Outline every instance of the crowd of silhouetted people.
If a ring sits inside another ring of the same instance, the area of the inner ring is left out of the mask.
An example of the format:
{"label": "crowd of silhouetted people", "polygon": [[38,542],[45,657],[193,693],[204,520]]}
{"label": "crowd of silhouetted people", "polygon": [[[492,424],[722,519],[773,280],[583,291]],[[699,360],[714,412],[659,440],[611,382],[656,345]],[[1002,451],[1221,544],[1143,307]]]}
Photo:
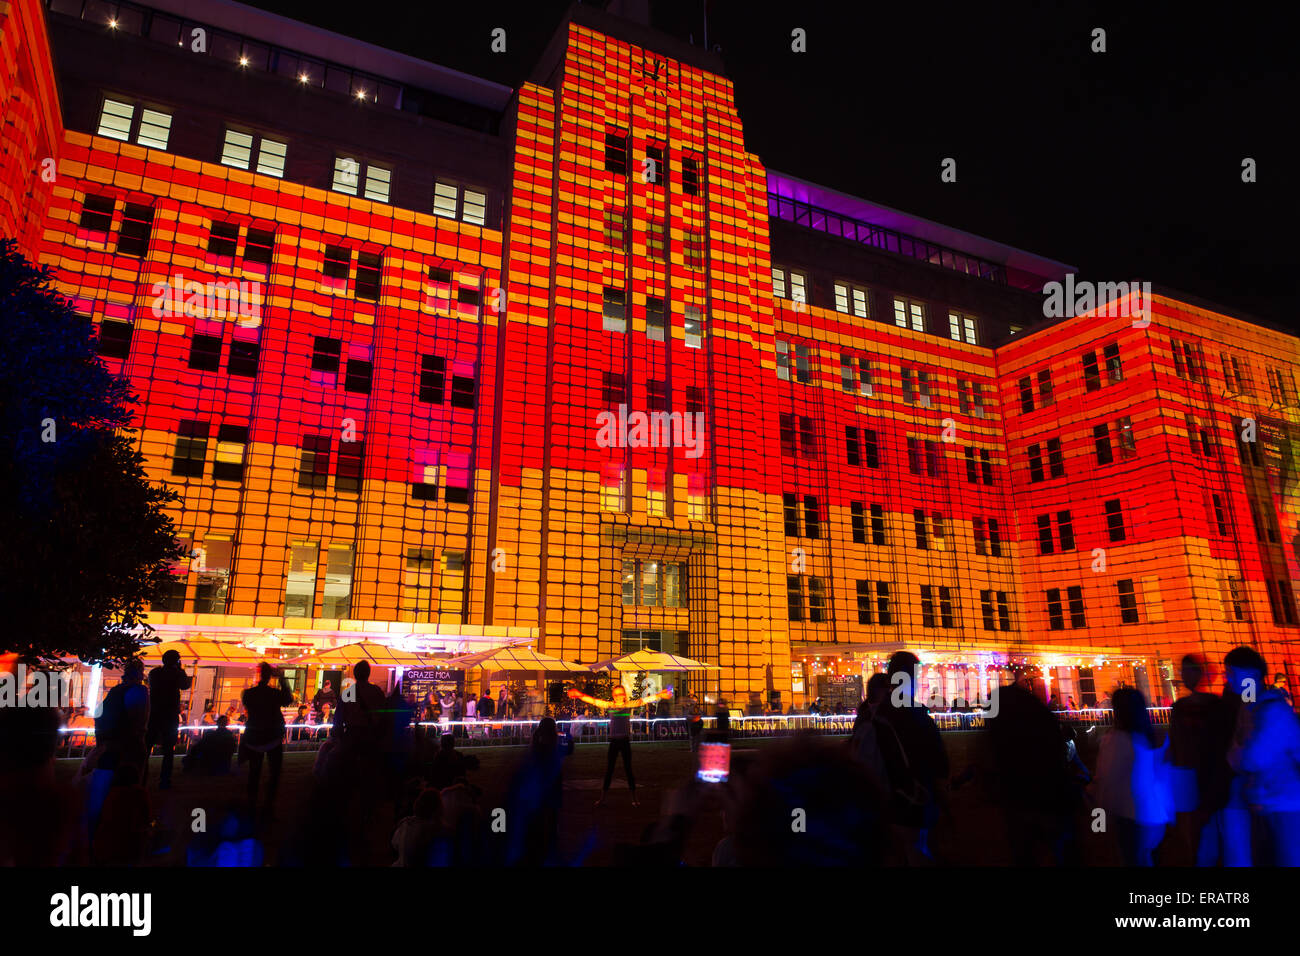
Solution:
{"label": "crowd of silhouetted people", "polygon": [[[1167,733],[1153,724],[1142,692],[1126,685],[1113,689],[1109,728],[1063,719],[1036,681],[1015,681],[999,688],[980,730],[971,732],[957,767],[930,712],[916,697],[918,658],[907,652],[894,653],[885,672],[870,677],[849,739],[795,734],[735,763],[726,781],[697,779],[693,765],[663,801],[660,818],[635,841],[614,847],[615,863],[679,866],[695,833],[722,831],[712,850],[713,865],[933,865],[947,863],[953,828],[952,794],[967,787],[1002,824],[1009,859],[1019,865],[1125,864],[1294,865],[1300,860],[1300,723],[1283,686],[1266,683],[1266,663],[1254,649],[1238,646],[1223,659],[1223,687],[1212,686],[1211,668],[1194,654],[1180,662],[1186,693],[1174,703]],[[96,722],[95,746],[72,777],[54,773],[60,715],[51,709],[15,707],[0,710],[0,864],[142,864],[182,836],[189,865],[574,865],[589,859],[592,846],[564,846],[561,837],[565,768],[575,744],[551,716],[541,718],[510,775],[504,798],[484,799],[476,756],[457,747],[457,737],[425,722],[430,709],[371,683],[368,663],[356,664],[345,700],[330,694],[331,730],[315,754],[309,789],[280,828],[273,853],[263,843],[276,811],[291,693],[278,669],[265,662],[241,700],[242,733],[236,738],[223,714],[187,748],[183,771],[203,778],[245,773],[241,798],[210,809],[214,818],[184,834],[164,833],[155,818],[148,755],[161,747],[157,790],[171,787],[180,697],[190,681],[173,657],[148,674],[134,661],[104,697]],[[725,718],[706,730],[693,696],[687,714],[691,750],[728,739]],[[616,758],[622,758],[632,799],[636,796],[630,741],[611,732],[602,801],[607,798]],[[622,720],[626,698],[608,702],[573,693]],[[495,713],[499,701],[483,697],[474,710]]]}

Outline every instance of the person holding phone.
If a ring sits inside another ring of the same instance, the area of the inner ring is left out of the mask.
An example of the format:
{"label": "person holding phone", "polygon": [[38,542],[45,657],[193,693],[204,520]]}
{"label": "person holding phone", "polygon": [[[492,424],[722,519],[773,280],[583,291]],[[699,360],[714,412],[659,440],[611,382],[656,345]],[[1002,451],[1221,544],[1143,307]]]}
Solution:
{"label": "person holding phone", "polygon": [[629,701],[624,687],[617,683],[612,690],[612,700],[602,700],[588,696],[575,687],[569,689],[568,696],[609,714],[609,746],[607,758],[607,769],[604,779],[601,797],[596,803],[598,807],[604,804],[610,787],[617,759],[621,754],[634,808],[639,805],[636,796],[634,775],[631,762],[630,723],[632,710],[659,699],[666,699],[672,696],[673,690],[671,686],[656,694],[649,694],[635,701]]}
{"label": "person holding phone", "polygon": [[[259,780],[264,759],[269,763],[269,778],[265,809],[268,817],[272,810],[281,772],[285,731],[285,723],[281,708],[293,705],[293,695],[285,685],[283,672],[264,660],[259,666],[259,682],[242,693],[242,701],[247,713],[247,721],[240,742],[240,761],[249,763],[248,790],[249,813],[256,813]],[[279,686],[271,686],[273,678]]]}

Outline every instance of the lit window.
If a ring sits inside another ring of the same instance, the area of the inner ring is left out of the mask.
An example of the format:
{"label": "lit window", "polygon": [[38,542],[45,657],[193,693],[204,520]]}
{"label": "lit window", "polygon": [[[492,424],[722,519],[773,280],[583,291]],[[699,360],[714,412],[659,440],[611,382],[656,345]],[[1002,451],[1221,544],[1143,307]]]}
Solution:
{"label": "lit window", "polygon": [[609,287],[605,287],[603,297],[603,330],[614,332],[626,332],[626,317],[625,294],[623,290]]}
{"label": "lit window", "polygon": [[663,342],[665,338],[665,321],[664,300],[657,298],[647,298],[647,338],[653,341]]}
{"label": "lit window", "polygon": [[315,542],[293,543],[291,548],[285,595],[285,617],[314,618],[316,574],[319,561],[319,544]]}
{"label": "lit window", "polygon": [[367,166],[366,173],[364,195],[369,200],[385,203],[389,201],[391,174],[390,170],[375,166]]}
{"label": "lit window", "polygon": [[444,182],[436,182],[435,186],[434,205],[433,210],[434,214],[441,217],[455,219],[457,210],[458,190],[455,185]]}
{"label": "lit window", "polygon": [[256,171],[260,174],[268,175],[279,178],[284,174],[286,150],[286,144],[282,142],[263,138],[260,145]]}
{"label": "lit window", "polygon": [[343,545],[329,544],[327,551],[325,581],[323,591],[323,615],[327,618],[345,619],[351,617],[351,589],[354,559],[354,550],[352,545]]}
{"label": "lit window", "polygon": [[131,128],[134,112],[134,105],[119,101],[106,99],[103,105],[98,130],[98,134],[122,141],[129,141]]}
{"label": "lit window", "polygon": [[353,158],[341,156],[337,156],[335,162],[332,189],[350,195],[357,195],[360,172],[360,164]]}
{"label": "lit window", "polygon": [[786,298],[787,293],[786,278],[785,270],[778,268],[773,268],[772,272],[773,282],[773,293],[776,298]]}
{"label": "lit window", "polygon": [[221,164],[245,170],[249,168],[251,159],[253,139],[252,135],[227,128],[221,159]]}
{"label": "lit window", "polygon": [[896,327],[905,328],[911,327],[914,331],[925,331],[923,306],[919,303],[911,302],[896,298],[894,302],[895,320]]}
{"label": "lit window", "polygon": [[684,312],[685,345],[689,348],[700,348],[702,344],[703,330],[703,317],[700,309],[693,306],[686,306]]}
{"label": "lit window", "polygon": [[463,191],[462,212],[462,218],[465,222],[478,225],[484,225],[486,218],[486,193],[467,189]]}
{"label": "lit window", "polygon": [[140,124],[135,141],[140,145],[165,150],[167,146],[172,118],[170,114],[150,109],[143,109]]}

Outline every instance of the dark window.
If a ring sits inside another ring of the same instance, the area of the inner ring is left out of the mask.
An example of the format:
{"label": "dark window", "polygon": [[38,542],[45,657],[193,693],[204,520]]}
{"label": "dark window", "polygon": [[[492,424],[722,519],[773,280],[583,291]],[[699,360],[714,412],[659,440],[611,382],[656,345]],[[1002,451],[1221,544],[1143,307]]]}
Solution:
{"label": "dark window", "polygon": [[873,606],[870,581],[862,580],[856,580],[858,623],[862,625],[869,625],[874,624],[872,610]]}
{"label": "dark window", "polygon": [[688,413],[704,412],[704,389],[697,386],[687,386],[686,391],[686,401]]}
{"label": "dark window", "polygon": [[797,452],[796,443],[794,415],[790,413],[779,413],[779,433],[782,455],[788,457],[795,457]]}
{"label": "dark window", "polygon": [[1052,478],[1061,477],[1065,474],[1063,462],[1063,457],[1060,439],[1055,438],[1047,440],[1047,450],[1049,459],[1050,473]]}
{"label": "dark window", "polygon": [[363,441],[345,441],[340,443],[335,486],[337,491],[343,493],[358,493],[360,489],[365,446]]}
{"label": "dark window", "polygon": [[987,536],[986,532],[985,519],[981,517],[975,517],[971,519],[976,553],[980,555],[987,555]]}
{"label": "dark window", "polygon": [[154,212],[153,207],[126,202],[118,246],[118,252],[136,257],[142,257],[146,255],[151,235]]}
{"label": "dark window", "polygon": [[798,495],[793,493],[783,493],[783,514],[785,535],[789,537],[799,537]]}
{"label": "dark window", "polygon": [[1037,444],[1029,445],[1028,452],[1030,471],[1030,478],[1031,482],[1040,482],[1044,480],[1044,475],[1041,457],[1041,447]]}
{"label": "dark window", "polygon": [[1053,554],[1055,549],[1051,526],[1051,518],[1050,514],[1036,516],[1037,530],[1040,554],[1045,555]]}
{"label": "dark window", "polygon": [[474,306],[477,310],[481,300],[481,290],[471,286],[461,285],[457,289],[457,304]]}
{"label": "dark window", "polygon": [[871,468],[879,468],[879,454],[877,432],[873,429],[864,429],[862,431],[862,438],[864,457],[867,466]]}
{"label": "dark window", "polygon": [[411,484],[411,497],[416,500],[429,501],[436,501],[438,498],[438,487],[436,483],[415,482]]}
{"label": "dark window", "polygon": [[940,618],[941,626],[945,628],[951,628],[955,626],[955,620],[951,595],[951,589],[945,585],[938,588],[940,604]]}
{"label": "dark window", "polygon": [[1112,499],[1105,502],[1105,512],[1109,536],[1109,540],[1113,542],[1121,542],[1125,540],[1125,529],[1120,499]]}
{"label": "dark window", "polygon": [[884,514],[882,505],[874,504],[871,507],[873,544],[883,547],[886,543],[886,531]]}
{"label": "dark window", "polygon": [[990,518],[988,522],[990,542],[990,547],[991,555],[995,557],[1002,557],[1000,533],[997,519]]}
{"label": "dark window", "polygon": [[1057,512],[1058,534],[1062,551],[1071,551],[1075,549],[1075,542],[1072,525],[1072,516],[1070,511],[1065,510]]}
{"label": "dark window", "polygon": [[79,222],[79,228],[87,230],[106,233],[110,232],[115,206],[115,202],[113,198],[105,196],[87,195],[84,200],[82,213]]}
{"label": "dark window", "polygon": [[700,175],[699,164],[696,159],[689,157],[682,157],[682,182],[684,195],[695,196],[699,194]]}
{"label": "dark window", "polygon": [[1095,351],[1089,351],[1083,355],[1082,362],[1083,366],[1086,390],[1090,392],[1097,390],[1101,387],[1099,368]]}
{"label": "dark window", "polygon": [[627,174],[628,145],[628,133],[620,131],[606,132],[605,141],[605,169],[617,175],[623,176]]}
{"label": "dark window", "polygon": [[969,447],[965,449],[966,471],[967,479],[968,483],[978,483],[979,479],[976,460],[975,449]]}
{"label": "dark window", "polygon": [[471,409],[475,407],[475,381],[473,377],[453,375],[452,382],[452,388],[451,405],[456,408]]}
{"label": "dark window", "polygon": [[323,273],[328,278],[346,281],[349,277],[349,272],[351,260],[351,251],[345,247],[326,245],[324,254]]}
{"label": "dark window", "polygon": [[1040,406],[1046,406],[1052,404],[1054,400],[1054,395],[1053,386],[1050,369],[1042,369],[1037,374],[1037,380]]}
{"label": "dark window", "polygon": [[652,185],[661,185],[667,179],[667,171],[663,147],[651,145],[646,149],[646,159],[643,171],[643,180]]}
{"label": "dark window", "polygon": [[100,323],[97,346],[99,354],[112,358],[124,359],[128,357],[133,330],[133,326],[131,322],[109,319],[105,319]]}
{"label": "dark window", "polygon": [[996,630],[995,621],[995,612],[993,604],[993,590],[981,590],[980,595],[982,620],[984,629],[990,631]]}
{"label": "dark window", "polygon": [[214,479],[227,481],[242,482],[244,474],[244,455],[248,441],[249,431],[247,426],[231,424],[223,424],[219,426],[217,438],[218,445],[213,471]]}
{"label": "dark window", "polygon": [[606,371],[602,373],[602,401],[605,407],[612,409],[627,402],[627,388],[625,376],[620,373]]}
{"label": "dark window", "polygon": [[1220,536],[1227,536],[1229,532],[1228,524],[1221,497],[1217,493],[1211,495],[1212,502],[1213,516]]}
{"label": "dark window", "polygon": [[1112,343],[1104,347],[1103,354],[1109,379],[1112,383],[1122,381],[1123,377],[1122,365],[1118,343]]}
{"label": "dark window", "polygon": [[211,227],[207,252],[213,255],[224,257],[234,257],[236,253],[239,235],[239,227],[237,223],[223,222],[213,222]]}
{"label": "dark window", "polygon": [[1060,590],[1056,588],[1046,589],[1046,593],[1050,630],[1064,630],[1064,617]]}
{"label": "dark window", "polygon": [[1108,423],[1102,423],[1094,427],[1094,441],[1098,466],[1108,464],[1113,461],[1113,452],[1110,437]]}
{"label": "dark window", "polygon": [[1086,628],[1086,621],[1082,596],[1082,590],[1080,586],[1072,586],[1067,588],[1067,592],[1072,628]]}
{"label": "dark window", "polygon": [[796,575],[787,575],[787,582],[788,620],[793,621],[803,621],[803,607],[802,584],[800,577]]}
{"label": "dark window", "polygon": [[260,346],[256,343],[232,340],[228,360],[228,373],[251,378],[256,376],[260,350]]}
{"label": "dark window", "polygon": [[866,529],[864,508],[862,502],[851,502],[851,525],[852,539],[854,543],[866,543]]}
{"label": "dark window", "polygon": [[1133,580],[1129,579],[1117,581],[1117,588],[1121,613],[1122,623],[1129,624],[1139,623],[1139,616]]}
{"label": "dark window", "polygon": [[377,301],[380,295],[381,285],[382,257],[378,253],[360,252],[358,256],[355,289],[355,297],[362,300]]}
{"label": "dark window", "polygon": [[1032,381],[1029,377],[1025,377],[1019,380],[1018,385],[1021,403],[1022,413],[1028,413],[1034,411],[1034,399],[1032,385]]}
{"label": "dark window", "polygon": [[993,485],[993,472],[991,462],[990,453],[986,450],[981,449],[980,452],[982,479],[984,485],[989,486]]}
{"label": "dark window", "polygon": [[433,355],[422,355],[421,360],[421,368],[418,400],[424,403],[441,404],[444,399],[445,375],[445,361],[442,357]]}
{"label": "dark window", "polygon": [[210,423],[201,421],[181,420],[178,426],[171,474],[175,476],[192,477],[202,477],[204,473],[207,443],[210,431]]}
{"label": "dark window", "polygon": [[914,509],[913,513],[914,519],[914,528],[916,547],[922,550],[928,550],[928,528],[926,515],[924,511],[919,509]]}
{"label": "dark window", "polygon": [[818,453],[818,444],[816,427],[811,417],[799,416],[800,428],[801,450],[804,458],[815,458]]}
{"label": "dark window", "polygon": [[924,585],[920,587],[921,599],[921,610],[922,624],[924,627],[933,628],[936,624],[934,604],[933,586],[928,585]]}
{"label": "dark window", "polygon": [[341,352],[341,340],[332,338],[317,336],[314,341],[314,347],[311,367],[313,371],[319,371],[337,373],[339,367]]}
{"label": "dark window", "polygon": [[921,474],[922,468],[920,440],[909,437],[907,440],[907,445],[909,472],[913,474]]}
{"label": "dark window", "polygon": [[820,510],[817,496],[804,495],[805,535],[811,539],[820,539]]}
{"label": "dark window", "polygon": [[860,464],[860,456],[858,434],[858,429],[853,426],[846,426],[845,435],[846,452],[848,465],[856,465]]}
{"label": "dark window", "polygon": [[331,436],[311,435],[304,435],[302,445],[302,454],[298,484],[300,488],[309,488],[322,489],[327,487],[332,445]]}
{"label": "dark window", "polygon": [[373,369],[372,361],[350,358],[347,363],[344,386],[346,391],[370,395]]}
{"label": "dark window", "polygon": [[246,261],[270,266],[273,260],[274,238],[274,232],[250,228],[247,232],[244,257]]}
{"label": "dark window", "polygon": [[809,577],[809,622],[818,623],[823,622],[826,618],[826,602],[824,585],[821,578],[815,577]]}
{"label": "dark window", "polygon": [[190,368],[210,372],[219,370],[223,341],[220,336],[196,334],[192,337],[191,350],[188,363]]}
{"label": "dark window", "polygon": [[665,381],[650,379],[647,383],[647,409],[651,411],[668,411],[668,402]]}

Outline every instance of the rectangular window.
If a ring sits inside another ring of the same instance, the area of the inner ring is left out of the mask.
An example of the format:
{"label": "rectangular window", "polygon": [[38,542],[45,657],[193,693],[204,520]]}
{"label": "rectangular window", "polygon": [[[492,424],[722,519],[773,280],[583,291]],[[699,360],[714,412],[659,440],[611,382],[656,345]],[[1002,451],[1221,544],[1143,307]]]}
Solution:
{"label": "rectangular window", "polygon": [[1125,529],[1120,499],[1112,499],[1106,501],[1104,505],[1109,538],[1110,542],[1121,542],[1125,540]]}
{"label": "rectangular window", "polygon": [[210,255],[226,258],[232,258],[236,255],[240,229],[238,223],[214,221],[210,228],[207,250]]}
{"label": "rectangular window", "polygon": [[332,446],[332,437],[327,435],[304,435],[302,442],[298,488],[322,489],[327,488]]}
{"label": "rectangular window", "polygon": [[1051,477],[1055,478],[1064,476],[1065,472],[1063,462],[1063,456],[1060,439],[1056,438],[1048,439],[1046,444],[1049,461],[1049,469]]}
{"label": "rectangular window", "polygon": [[141,111],[140,125],[136,137],[136,143],[142,146],[163,150],[167,148],[172,118],[170,114],[146,108]]}
{"label": "rectangular window", "polygon": [[700,190],[700,165],[698,160],[685,155],[682,159],[682,186],[684,195],[697,196]]}
{"label": "rectangular window", "polygon": [[1139,623],[1139,616],[1136,596],[1133,582],[1130,578],[1117,581],[1117,588],[1122,624],[1134,624]]}
{"label": "rectangular window", "polygon": [[337,374],[339,368],[341,352],[341,340],[320,336],[315,336],[311,366],[311,370]]}
{"label": "rectangular window", "polygon": [[356,298],[371,301],[378,301],[381,287],[382,258],[378,253],[364,252],[358,252],[357,265],[354,293]]}
{"label": "rectangular window", "polygon": [[779,437],[782,455],[786,457],[795,457],[797,453],[794,415],[790,413],[779,413]]}
{"label": "rectangular window", "polygon": [[825,589],[822,579],[817,577],[809,577],[809,620],[813,623],[821,623],[827,619]]}
{"label": "rectangular window", "polygon": [[913,509],[914,527],[914,532],[916,547],[921,550],[929,550],[929,528],[927,515],[922,509]]}
{"label": "rectangular window", "polygon": [[1060,590],[1056,588],[1046,589],[1046,596],[1050,630],[1064,630],[1064,616]]}
{"label": "rectangular window", "polygon": [[252,378],[256,376],[260,352],[260,347],[258,343],[238,340],[232,340],[229,355],[227,369],[229,374]]}
{"label": "rectangular window", "polygon": [[687,348],[701,348],[704,331],[704,319],[701,311],[697,306],[684,306],[684,343]]}
{"label": "rectangular window", "polygon": [[202,547],[198,550],[196,592],[193,612],[203,614],[220,614],[226,611],[228,587],[233,554],[233,541],[228,536],[206,535]]}
{"label": "rectangular window", "polygon": [[244,257],[247,262],[271,266],[273,260],[274,232],[250,228],[247,233]]}
{"label": "rectangular window", "polygon": [[1082,357],[1082,361],[1086,391],[1090,392],[1098,390],[1101,386],[1100,373],[1098,365],[1096,351],[1087,351]]}
{"label": "rectangular window", "polygon": [[1029,463],[1030,475],[1030,481],[1034,483],[1040,482],[1044,480],[1044,474],[1041,456],[1041,446],[1036,443],[1029,446],[1027,451]]}
{"label": "rectangular window", "polygon": [[354,550],[352,545],[330,544],[327,549],[325,580],[323,591],[323,617],[333,619],[346,619],[351,617],[351,592],[354,558]]}
{"label": "rectangular window", "polygon": [[439,477],[439,453],[437,449],[415,449],[412,466],[411,499],[421,501],[434,501],[438,499]]}
{"label": "rectangular window", "polygon": [[667,260],[667,229],[664,220],[652,219],[648,221],[647,232],[647,254],[649,258],[663,261]]}
{"label": "rectangular window", "polygon": [[621,576],[622,586],[622,605],[627,606],[635,606],[637,602],[637,561],[632,559],[623,559]]}
{"label": "rectangular window", "polygon": [[895,298],[894,303],[895,325],[901,328],[910,328],[915,331],[925,331],[925,323],[924,306],[920,303]]}
{"label": "rectangular window", "polygon": [[1039,401],[1040,406],[1045,407],[1054,403],[1054,391],[1050,369],[1042,369],[1037,374]]}
{"label": "rectangular window", "polygon": [[604,234],[606,247],[613,251],[626,251],[627,221],[624,211],[620,209],[606,208],[604,215]]}
{"label": "rectangular window", "polygon": [[616,130],[605,133],[605,169],[619,176],[626,176],[628,164],[628,132]]}
{"label": "rectangular window", "polygon": [[1077,629],[1086,627],[1086,621],[1081,586],[1069,586],[1067,590],[1071,623],[1071,628]]}
{"label": "rectangular window", "polygon": [[97,134],[125,142],[129,142],[134,113],[134,105],[129,103],[110,99],[105,99],[100,116]]}
{"label": "rectangular window", "polygon": [[286,580],[285,603],[284,617],[314,618],[317,567],[319,562],[319,542],[302,542],[293,544],[290,549],[289,564]]}
{"label": "rectangular window", "polygon": [[363,358],[350,356],[347,363],[344,385],[346,391],[367,395],[371,393],[373,368],[373,363],[367,358]]}
{"label": "rectangular window", "polygon": [[870,509],[872,522],[872,544],[879,546],[885,546],[887,542],[886,535],[886,523],[882,505],[878,504],[872,504]]}
{"label": "rectangular window", "polygon": [[870,625],[874,623],[873,617],[872,582],[865,580],[856,580],[856,588],[858,619],[859,625]]}
{"label": "rectangular window", "polygon": [[332,183],[332,189],[345,194],[355,196],[357,195],[361,168],[360,163],[354,158],[336,155]]}
{"label": "rectangular window", "polygon": [[223,339],[219,336],[196,334],[192,338],[190,355],[188,364],[191,369],[210,372],[219,370],[223,343]]}
{"label": "rectangular window", "polygon": [[256,171],[260,174],[267,175],[277,178],[282,178],[284,174],[287,146],[284,142],[274,140],[263,137],[260,143]]}
{"label": "rectangular window", "polygon": [[783,514],[785,535],[789,537],[800,537],[800,532],[798,502],[798,495],[794,493],[783,493]]}
{"label": "rectangular window", "polygon": [[249,438],[249,430],[247,426],[234,424],[223,424],[218,428],[216,454],[213,471],[214,480],[242,482],[244,475],[246,450]]}
{"label": "rectangular window", "polygon": [[978,344],[977,340],[976,321],[973,317],[950,313],[949,317],[950,323],[950,338],[955,341],[963,341],[969,344]]}
{"label": "rectangular window", "polygon": [[836,282],[833,287],[836,311],[857,316],[863,318],[869,318],[869,301],[868,292],[865,288],[845,282]]}
{"label": "rectangular window", "polygon": [[930,585],[920,586],[922,627],[932,628],[936,626],[934,599],[934,587]]}
{"label": "rectangular window", "polygon": [[980,555],[987,555],[987,537],[985,519],[981,517],[974,517],[972,520],[972,528],[974,540],[975,552]]}
{"label": "rectangular window", "polygon": [[366,199],[382,203],[389,203],[392,172],[388,169],[373,165],[367,165],[366,169],[364,190],[363,194]]}
{"label": "rectangular window", "polygon": [[1244,579],[1239,578],[1220,578],[1220,588],[1225,617],[1225,621],[1232,623],[1249,621],[1249,608]]}
{"label": "rectangular window", "polygon": [[861,461],[858,429],[853,426],[846,426],[845,431],[845,442],[847,462],[851,465],[858,465]]}
{"label": "rectangular window", "polygon": [[124,206],[123,218],[118,243],[118,253],[141,258],[146,256],[151,237],[154,209],[150,206],[127,202]]}
{"label": "rectangular window", "polygon": [[788,617],[789,621],[800,621],[804,620],[802,581],[799,575],[787,575],[787,595]]}
{"label": "rectangular window", "polygon": [[1136,443],[1135,434],[1130,416],[1124,416],[1115,421],[1115,426],[1117,435],[1120,458],[1125,459],[1136,457]]}
{"label": "rectangular window", "polygon": [[191,420],[181,420],[178,425],[171,472],[173,476],[188,477],[202,477],[204,473],[207,445],[210,429],[210,422]]}
{"label": "rectangular window", "polygon": [[863,503],[854,501],[850,506],[852,539],[854,543],[866,543],[866,523]]}
{"label": "rectangular window", "polygon": [[1036,516],[1037,533],[1040,555],[1049,555],[1054,553],[1055,547],[1052,531],[1050,513]]}
{"label": "rectangular window", "polygon": [[407,548],[399,611],[399,618],[404,621],[415,621],[432,613],[433,587],[435,568],[434,551],[428,548]]}
{"label": "rectangular window", "polygon": [[1075,549],[1075,541],[1072,524],[1072,515],[1070,511],[1064,510],[1057,513],[1058,536],[1060,541],[1060,547],[1062,551],[1071,551]]}
{"label": "rectangular window", "polygon": [[80,229],[97,232],[101,232],[106,234],[110,232],[115,208],[115,203],[112,197],[92,195],[87,195],[83,202],[82,213],[78,224]]}
{"label": "rectangular window", "polygon": [[[453,374],[452,383],[451,405],[455,408],[470,409],[475,408],[476,396],[476,383],[472,374]],[[456,371],[468,371],[468,368],[461,368],[467,363],[457,363]]]}
{"label": "rectangular window", "polygon": [[626,331],[626,315],[625,294],[624,290],[606,286],[603,291],[603,330],[622,333]]}
{"label": "rectangular window", "polygon": [[1019,380],[1018,385],[1022,413],[1028,413],[1034,411],[1034,396],[1031,379],[1027,376]]}
{"label": "rectangular window", "polygon": [[664,301],[659,298],[647,298],[647,338],[652,341],[665,342],[666,331]]}
{"label": "rectangular window", "polygon": [[1227,521],[1222,499],[1219,494],[1215,493],[1211,495],[1214,524],[1218,531],[1219,536],[1224,537],[1228,536],[1229,532],[1229,527]]}
{"label": "rectangular window", "polygon": [[322,270],[325,277],[346,282],[349,278],[351,262],[351,251],[347,247],[327,245],[325,246]]}
{"label": "rectangular window", "polygon": [[819,453],[819,442],[816,427],[812,418],[807,416],[799,416],[801,448],[802,456],[807,459],[815,459]]}
{"label": "rectangular window", "polygon": [[647,145],[646,154],[642,169],[642,181],[651,185],[663,185],[668,175],[666,164],[664,149],[658,145]]}
{"label": "rectangular window", "polygon": [[227,128],[220,163],[225,165],[244,170],[248,170],[250,166],[252,157],[253,135]]}
{"label": "rectangular window", "polygon": [[1106,422],[1094,426],[1093,431],[1097,465],[1105,465],[1113,462],[1113,454],[1109,431],[1109,426]]}
{"label": "rectangular window", "polygon": [[486,193],[466,188],[462,192],[462,209],[461,220],[467,223],[481,226],[486,224],[486,215],[487,197]]}
{"label": "rectangular window", "polygon": [[1108,378],[1111,383],[1116,383],[1123,380],[1123,370],[1118,343],[1110,343],[1104,347],[1103,352]]}
{"label": "rectangular window", "polygon": [[459,191],[456,185],[443,181],[435,182],[433,212],[438,217],[453,219],[457,218],[457,212]]}
{"label": "rectangular window", "polygon": [[337,492],[355,494],[360,492],[363,469],[365,445],[363,441],[342,441],[339,450],[335,486]]}
{"label": "rectangular window", "polygon": [[816,496],[804,495],[804,504],[805,536],[811,539],[820,539],[820,511],[819,502]]}

